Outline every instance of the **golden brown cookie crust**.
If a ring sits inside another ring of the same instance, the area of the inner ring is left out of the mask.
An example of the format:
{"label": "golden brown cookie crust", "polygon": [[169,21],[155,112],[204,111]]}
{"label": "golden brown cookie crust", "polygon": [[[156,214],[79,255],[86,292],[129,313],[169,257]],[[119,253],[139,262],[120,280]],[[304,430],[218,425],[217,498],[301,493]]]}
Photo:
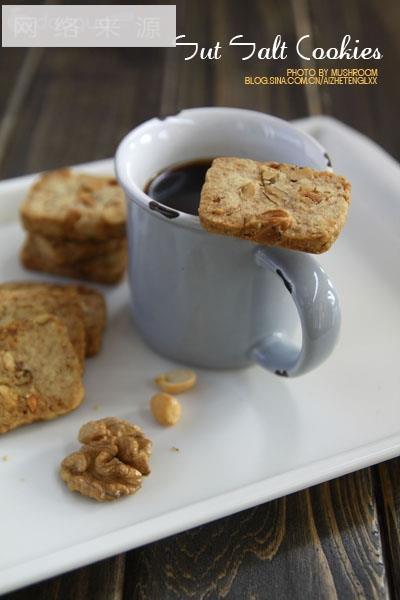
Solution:
{"label": "golden brown cookie crust", "polygon": [[60,239],[46,237],[38,234],[30,234],[29,236],[32,244],[43,258],[53,264],[58,265],[74,265],[79,262],[89,260],[100,256],[119,251],[123,251],[126,246],[125,238],[119,238],[102,241],[75,241]]}
{"label": "golden brown cookie crust", "polygon": [[101,349],[103,336],[107,320],[107,313],[106,304],[103,295],[95,289],[82,285],[68,285],[67,287],[75,290],[78,296],[83,313],[86,336],[86,344],[85,348],[87,357],[92,357],[99,353]]}
{"label": "golden brown cookie crust", "polygon": [[4,327],[0,327],[0,433],[4,433],[17,427],[37,421],[51,419],[71,411],[80,405],[84,396],[84,390],[81,379],[81,367],[68,335],[65,325],[58,319],[49,315],[43,315],[33,320],[17,321]]}
{"label": "golden brown cookie crust", "polygon": [[76,295],[69,294],[51,293],[43,289],[28,288],[10,289],[0,286],[0,326],[4,326],[14,321],[30,319],[33,319],[43,314],[49,314],[54,316],[61,320],[66,326],[70,340],[83,369],[85,353],[85,337],[84,316],[83,311]]}
{"label": "golden brown cookie crust", "polygon": [[199,212],[201,225],[208,231],[242,238],[258,243],[314,253],[320,253],[328,250],[338,236],[345,222],[350,201],[350,184],[345,178],[330,172],[322,172],[287,164],[272,162],[262,162],[246,159],[228,157],[215,159],[207,173],[205,183],[202,188]]}
{"label": "golden brown cookie crust", "polygon": [[120,238],[125,236],[126,210],[124,195],[122,189],[113,177],[98,177],[82,173],[73,173],[68,168],[43,174],[30,190],[20,212],[23,224],[28,231],[42,235],[59,239],[80,240],[108,240],[112,238]]}
{"label": "golden brown cookie crust", "polygon": [[21,261],[24,267],[30,270],[38,271],[75,279],[80,279],[95,282],[109,284],[114,284],[120,282],[123,278],[125,274],[127,266],[127,248],[125,239],[119,250],[71,265],[61,265],[55,264],[47,258],[40,254],[37,247],[33,243],[29,236],[21,250]]}
{"label": "golden brown cookie crust", "polygon": [[96,355],[101,349],[103,333],[106,325],[107,317],[106,303],[103,296],[99,291],[87,286],[70,284],[64,285],[45,282],[39,282],[20,281],[16,282],[8,282],[0,284],[0,298],[1,296],[1,290],[23,290],[40,291],[50,295],[58,294],[59,295],[72,295],[76,297],[81,307],[85,331],[85,356],[90,357]]}

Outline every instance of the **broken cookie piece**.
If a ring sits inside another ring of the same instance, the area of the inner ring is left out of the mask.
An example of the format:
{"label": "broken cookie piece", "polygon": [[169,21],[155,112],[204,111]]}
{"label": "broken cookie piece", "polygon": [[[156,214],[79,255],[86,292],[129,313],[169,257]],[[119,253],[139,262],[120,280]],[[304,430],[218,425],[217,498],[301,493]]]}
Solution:
{"label": "broken cookie piece", "polygon": [[78,439],[83,445],[80,450],[69,455],[61,463],[60,475],[71,491],[75,491],[98,501],[110,501],[134,493],[141,487],[143,476],[150,474],[149,460],[151,453],[152,444],[139,427],[125,420],[109,417],[96,421],[92,421],[82,426],[79,432]]}
{"label": "broken cookie piece", "polygon": [[202,226],[209,231],[237,237],[263,244],[314,253],[327,251],[336,239],[344,226],[350,201],[350,184],[345,178],[330,172],[318,171],[310,168],[272,162],[262,162],[238,158],[216,158],[207,173],[205,183],[202,188],[199,215]]}

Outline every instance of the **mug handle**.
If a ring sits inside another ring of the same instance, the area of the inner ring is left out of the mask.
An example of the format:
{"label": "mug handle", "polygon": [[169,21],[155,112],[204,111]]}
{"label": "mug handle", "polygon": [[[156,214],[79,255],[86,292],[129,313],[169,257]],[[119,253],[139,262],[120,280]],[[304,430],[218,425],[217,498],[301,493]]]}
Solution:
{"label": "mug handle", "polygon": [[281,278],[284,285],[293,298],[299,315],[302,331],[302,344],[300,349],[286,339],[286,335],[281,332],[275,332],[251,350],[251,357],[262,366],[278,375],[291,377],[301,375],[315,368],[327,359],[333,350],[338,338],[341,320],[338,296],[332,283],[328,276],[316,260],[308,254],[295,251],[268,247],[257,247],[254,253],[255,262],[260,267],[272,271]]}

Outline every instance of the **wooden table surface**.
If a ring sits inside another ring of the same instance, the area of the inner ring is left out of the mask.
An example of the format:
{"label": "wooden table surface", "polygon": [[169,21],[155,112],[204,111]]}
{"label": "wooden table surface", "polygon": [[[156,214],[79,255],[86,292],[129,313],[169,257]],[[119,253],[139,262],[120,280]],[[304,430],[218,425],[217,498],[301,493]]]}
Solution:
{"label": "wooden table surface", "polygon": [[[393,0],[267,0],[187,2],[177,0],[177,31],[208,47],[241,32],[260,45],[269,45],[277,32],[293,45],[298,36],[310,32],[315,46],[332,47],[347,31],[367,46],[378,47],[384,52],[384,59],[371,65],[380,69],[380,83],[376,86],[277,87],[243,85],[243,75],[281,74],[287,66],[360,67],[360,63],[301,64],[293,52],[287,62],[242,61],[234,48],[219,61],[184,61],[185,49],[30,49],[2,49],[0,53],[0,176],[4,178],[112,156],[120,139],[135,125],[152,116],[173,114],[180,108],[205,105],[224,105],[256,109],[288,119],[321,113],[334,116],[371,137],[395,157],[400,158],[398,111],[400,104],[397,66],[400,52],[400,2]],[[400,459],[395,459],[197,528],[7,595],[8,599],[63,599],[86,600],[219,598],[240,599],[400,598]]]}

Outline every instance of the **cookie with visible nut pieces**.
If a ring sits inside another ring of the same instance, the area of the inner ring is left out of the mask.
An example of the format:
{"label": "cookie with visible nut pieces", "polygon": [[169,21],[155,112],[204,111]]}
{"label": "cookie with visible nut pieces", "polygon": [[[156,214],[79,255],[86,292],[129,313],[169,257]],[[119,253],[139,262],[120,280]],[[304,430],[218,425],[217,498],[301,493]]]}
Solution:
{"label": "cookie with visible nut pieces", "polygon": [[77,299],[81,308],[85,332],[85,356],[90,357],[95,355],[101,350],[102,339],[107,317],[106,304],[103,295],[98,291],[88,286],[70,284],[64,285],[45,282],[34,282],[21,281],[17,282],[8,282],[0,284],[0,300],[2,290],[26,290],[43,292],[47,295],[72,295]]}
{"label": "cookie with visible nut pieces", "polygon": [[48,257],[43,255],[30,235],[28,237],[21,251],[21,261],[24,267],[30,270],[44,272],[69,278],[78,279],[107,284],[114,284],[120,282],[125,274],[127,266],[127,249],[126,240],[124,240],[119,249],[104,255],[97,256],[88,260],[80,261],[72,265],[62,265],[52,262]]}
{"label": "cookie with visible nut pieces", "polygon": [[126,210],[124,194],[114,177],[102,177],[73,172],[68,169],[63,169],[43,174],[30,190],[26,199],[22,205],[20,213],[25,228],[30,232],[53,238],[73,240],[107,240],[111,238],[121,238],[125,236]]}
{"label": "cookie with visible nut pieces", "polygon": [[81,404],[84,396],[84,389],[81,379],[81,366],[64,324],[58,318],[48,315],[43,315],[32,320],[18,321],[0,328],[0,433],[4,433],[17,427],[37,421],[48,420],[71,411]]}
{"label": "cookie with visible nut pieces", "polygon": [[77,293],[80,305],[82,309],[85,327],[86,341],[85,348],[87,357],[95,356],[101,349],[103,335],[107,320],[107,313],[106,304],[103,295],[95,289],[82,285],[70,285],[66,286]]}
{"label": "cookie with visible nut pieces", "polygon": [[15,321],[32,319],[43,314],[50,314],[58,318],[66,325],[69,337],[82,366],[84,365],[85,349],[85,338],[84,315],[80,304],[76,295],[69,294],[51,293],[50,295],[46,289],[24,288],[7,289],[6,287],[0,286],[0,327]]}
{"label": "cookie with visible nut pieces", "polygon": [[215,159],[207,173],[205,182],[202,189],[199,210],[200,223],[208,231],[241,238],[262,244],[281,247],[313,253],[320,253],[329,249],[340,233],[345,222],[350,201],[350,184],[345,178],[330,172],[323,172],[287,164],[272,162],[260,162],[248,159],[223,157]]}
{"label": "cookie with visible nut pieces", "polygon": [[33,233],[29,235],[32,244],[43,258],[52,264],[63,266],[70,266],[88,260],[126,249],[126,242],[125,238],[118,238],[106,240],[94,241],[76,241],[52,238]]}

